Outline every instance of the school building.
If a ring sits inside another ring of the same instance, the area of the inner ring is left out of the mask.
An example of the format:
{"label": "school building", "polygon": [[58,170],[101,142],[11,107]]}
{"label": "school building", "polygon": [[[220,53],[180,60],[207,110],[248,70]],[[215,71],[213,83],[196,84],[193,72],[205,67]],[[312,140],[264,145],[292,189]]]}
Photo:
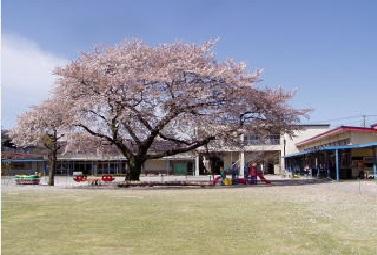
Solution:
{"label": "school building", "polygon": [[[368,177],[374,174],[376,170],[377,125],[368,128],[343,126],[333,129],[327,124],[314,124],[309,125],[299,125],[292,136],[287,134],[271,134],[265,135],[243,134],[239,137],[241,145],[235,146],[213,146],[209,145],[190,152],[163,158],[146,161],[142,169],[142,174],[149,175],[161,174],[170,175],[199,175],[218,174],[224,170],[229,172],[233,163],[237,164],[240,176],[244,176],[244,168],[250,162],[257,163],[259,169],[263,170],[265,174],[309,174],[313,176],[324,177],[339,179],[355,178],[362,175]],[[104,174],[123,175],[127,173],[127,159],[114,147],[108,145],[106,150],[85,146],[72,149],[64,147],[58,156],[57,175],[71,175],[75,172],[81,172],[86,175],[100,175]],[[3,147],[2,160],[2,174],[9,175],[39,172],[43,172],[47,174],[48,168],[46,153],[40,150],[38,155],[33,149],[27,152],[19,153],[13,149],[4,153]],[[154,150],[161,151],[172,145],[160,141]]]}
{"label": "school building", "polygon": [[246,133],[240,136],[241,145],[233,147],[229,146],[219,147],[209,146],[197,150],[195,161],[195,175],[214,173],[219,174],[222,169],[230,171],[232,164],[237,164],[240,176],[244,176],[244,168],[250,162],[257,163],[259,169],[264,171],[265,174],[283,174],[285,168],[284,156],[299,151],[295,143],[308,139],[313,136],[322,133],[330,128],[330,124],[310,124],[306,125],[299,125],[292,136],[287,134],[272,134],[264,135]]}
{"label": "school building", "polygon": [[377,124],[370,127],[362,127],[342,126],[329,130],[297,143],[296,145],[299,151],[284,157],[285,161],[286,169],[290,172],[298,174],[310,174],[314,176],[323,177],[329,177],[333,179],[370,178],[377,178]]}

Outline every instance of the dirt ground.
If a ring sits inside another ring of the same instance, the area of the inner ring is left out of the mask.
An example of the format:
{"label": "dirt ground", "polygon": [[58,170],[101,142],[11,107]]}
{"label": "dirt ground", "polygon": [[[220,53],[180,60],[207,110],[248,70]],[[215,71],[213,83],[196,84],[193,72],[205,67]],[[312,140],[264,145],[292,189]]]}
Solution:
{"label": "dirt ground", "polygon": [[198,189],[177,188],[125,189],[95,189],[88,187],[71,187],[64,185],[58,187],[36,186],[15,186],[10,184],[2,186],[2,254],[174,254],[342,254],[377,254],[377,181],[345,181],[305,185],[265,186],[236,188],[226,187]]}

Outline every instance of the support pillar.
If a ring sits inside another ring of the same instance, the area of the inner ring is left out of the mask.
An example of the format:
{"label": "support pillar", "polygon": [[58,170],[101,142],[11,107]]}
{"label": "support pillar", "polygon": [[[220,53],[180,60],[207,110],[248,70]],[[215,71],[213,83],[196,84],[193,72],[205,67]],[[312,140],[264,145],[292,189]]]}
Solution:
{"label": "support pillar", "polygon": [[374,151],[375,153],[374,154],[375,160],[373,166],[373,170],[374,180],[376,180],[377,178],[377,149],[375,146]]}
{"label": "support pillar", "polygon": [[336,178],[338,182],[339,180],[339,169],[340,171],[339,166],[339,151],[340,150],[336,149]]}
{"label": "support pillar", "polygon": [[280,155],[280,169],[279,174],[281,175],[285,175],[288,168],[287,163],[289,163],[285,160],[286,152],[286,141],[285,134],[282,134],[280,137],[280,144],[283,144],[283,149],[279,151]]}
{"label": "support pillar", "polygon": [[244,172],[245,162],[244,151],[242,151],[240,152],[239,165],[239,177],[244,177]]}
{"label": "support pillar", "polygon": [[318,153],[315,159],[315,165],[317,172],[317,177],[319,177],[319,172],[318,157]]}
{"label": "support pillar", "polygon": [[244,153],[244,149],[245,135],[243,134],[240,135],[241,150],[239,156],[239,177],[244,177],[245,160]]}
{"label": "support pillar", "polygon": [[199,164],[200,166],[199,161],[199,156],[198,154],[195,158],[195,169],[194,174],[195,176],[199,176],[200,175],[199,168]]}

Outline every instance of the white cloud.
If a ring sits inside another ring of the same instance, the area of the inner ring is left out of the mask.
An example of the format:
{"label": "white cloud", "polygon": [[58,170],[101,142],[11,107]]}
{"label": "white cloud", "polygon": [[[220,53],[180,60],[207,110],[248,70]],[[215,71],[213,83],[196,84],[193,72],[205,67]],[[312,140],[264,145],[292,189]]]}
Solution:
{"label": "white cloud", "polygon": [[63,65],[69,61],[58,57],[53,54],[43,50],[33,41],[17,36],[6,34],[2,36],[1,61],[1,71],[2,75],[1,79],[2,87],[2,127],[6,128],[14,126],[17,115],[27,110],[31,106],[36,105],[48,97],[54,83],[54,79],[52,72],[55,67]]}

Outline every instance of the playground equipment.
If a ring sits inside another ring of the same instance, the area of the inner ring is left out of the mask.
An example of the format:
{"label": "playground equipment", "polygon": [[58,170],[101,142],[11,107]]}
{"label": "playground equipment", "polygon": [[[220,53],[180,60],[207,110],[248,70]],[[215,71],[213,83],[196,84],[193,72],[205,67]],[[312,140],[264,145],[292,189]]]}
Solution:
{"label": "playground equipment", "polygon": [[101,177],[101,181],[106,182],[112,182],[115,178],[111,175],[104,175]]}
{"label": "playground equipment", "polygon": [[224,185],[227,186],[231,186],[232,184],[232,179],[228,178],[225,178],[224,181]]}
{"label": "playground equipment", "polygon": [[216,176],[218,177],[214,177],[212,182],[213,186],[214,186],[220,183],[222,179],[222,176]]}
{"label": "playground equipment", "polygon": [[257,171],[257,175],[260,179],[262,181],[266,183],[267,184],[271,184],[271,181],[265,178],[265,177],[262,171]]}
{"label": "playground equipment", "polygon": [[77,176],[73,176],[73,180],[77,182],[87,181],[87,176],[81,175],[75,175]]}
{"label": "playground equipment", "polygon": [[83,175],[75,175],[74,177],[73,175],[73,180],[77,182],[87,182],[89,186],[90,185],[95,186],[101,185],[101,183],[108,183],[114,181],[115,178],[111,175],[104,175],[100,177],[102,178],[97,177],[89,178],[87,176]]}
{"label": "playground equipment", "polygon": [[248,175],[243,178],[239,178],[238,176],[235,180],[235,178],[228,178],[224,175],[216,176],[213,177],[212,184],[213,186],[220,185],[230,186],[231,185],[257,185],[258,183],[258,178],[263,182],[271,185],[271,181],[265,178],[265,177],[262,171],[255,171],[255,174],[253,171],[252,175]]}
{"label": "playground equipment", "polygon": [[16,185],[39,185],[40,183],[40,177],[37,175],[16,175],[15,177],[15,181]]}
{"label": "playground equipment", "polygon": [[257,185],[258,183],[258,178],[263,182],[267,184],[271,184],[271,181],[267,179],[266,178],[261,170],[258,170],[257,165],[257,163],[253,162],[254,163],[251,162],[246,166],[243,168],[245,176],[244,178],[238,176],[239,170],[238,161],[236,162],[232,162],[231,168],[230,168],[232,176],[232,179],[228,179],[224,170],[220,176],[213,176],[212,184],[215,186],[215,185],[219,185],[219,184],[227,186],[234,185],[241,185],[239,184],[246,185],[248,184],[253,185]]}

